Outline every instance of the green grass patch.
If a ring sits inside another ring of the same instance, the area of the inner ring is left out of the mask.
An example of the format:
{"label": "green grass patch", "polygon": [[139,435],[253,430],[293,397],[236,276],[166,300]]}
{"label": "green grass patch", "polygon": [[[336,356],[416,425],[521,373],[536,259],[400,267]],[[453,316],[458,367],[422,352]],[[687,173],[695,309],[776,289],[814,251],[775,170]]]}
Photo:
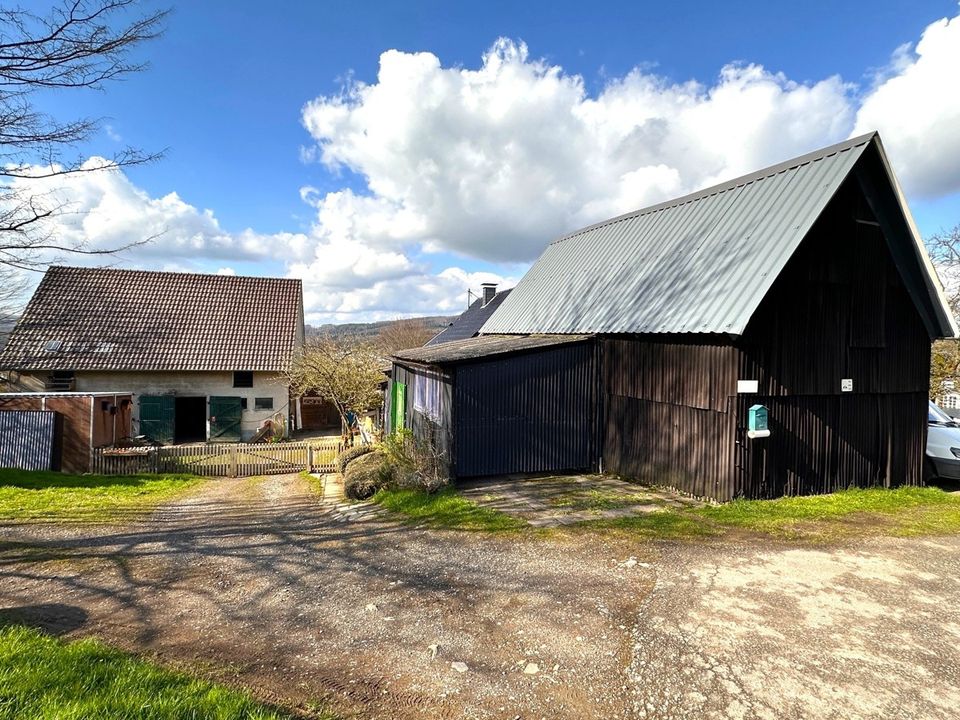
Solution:
{"label": "green grass patch", "polygon": [[159,504],[177,497],[202,482],[201,478],[188,475],[156,475],[146,474],[125,476],[69,475],[61,473],[0,469],[0,520],[98,522],[134,519],[141,516]]}
{"label": "green grass patch", "polygon": [[218,719],[277,720],[291,716],[255,701],[245,693],[166,669],[115,650],[96,640],[82,640],[66,643],[30,628],[14,625],[0,628],[0,720],[78,720],[92,718],[99,720],[126,720],[136,718],[143,720]]}
{"label": "green grass patch", "polygon": [[687,539],[702,538],[720,534],[720,530],[710,523],[706,522],[686,511],[667,509],[658,511],[611,519],[590,520],[573,526],[576,527],[624,532],[634,536],[639,536],[654,539]]}
{"label": "green grass patch", "polygon": [[649,495],[640,493],[626,494],[602,488],[594,488],[579,486],[563,492],[549,499],[549,504],[558,508],[574,511],[597,511],[612,510],[642,504],[649,504],[655,502]]}
{"label": "green grass patch", "polygon": [[435,493],[428,493],[418,490],[397,490],[385,489],[378,491],[371,500],[390,511],[404,516],[409,522],[436,528],[475,531],[498,532],[514,532],[530,527],[525,521],[493,509],[484,507],[464,498],[454,488],[445,488]]}
{"label": "green grass patch", "polygon": [[582,522],[579,527],[625,531],[644,536],[676,539],[724,536],[736,532],[778,537],[824,541],[849,537],[887,535],[898,536],[927,535],[960,533],[960,497],[932,488],[903,487],[895,489],[852,489],[825,495],[781,498],[773,500],[738,500],[721,505],[671,509],[632,517]]}
{"label": "green grass patch", "polygon": [[825,495],[783,498],[765,501],[738,500],[723,505],[700,508],[694,511],[699,516],[722,527],[743,529],[776,535],[885,534],[899,534],[898,529],[903,525],[919,535],[926,530],[933,532],[960,532],[957,515],[960,510],[960,498],[935,488],[902,487],[895,489],[851,489]]}

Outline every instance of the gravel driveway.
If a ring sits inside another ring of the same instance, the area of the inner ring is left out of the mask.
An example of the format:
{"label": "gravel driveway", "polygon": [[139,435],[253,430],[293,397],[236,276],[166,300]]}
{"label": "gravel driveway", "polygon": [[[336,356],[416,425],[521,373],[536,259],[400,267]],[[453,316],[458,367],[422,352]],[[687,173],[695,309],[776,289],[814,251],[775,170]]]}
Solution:
{"label": "gravel driveway", "polygon": [[837,717],[957,717],[960,632],[959,539],[876,541],[845,549],[690,544],[675,546],[578,535],[557,539],[502,537],[409,529],[375,518],[353,523],[338,520],[296,475],[260,480],[218,480],[138,526],[85,528],[34,525],[0,527],[0,605],[5,613],[68,634],[97,634],[123,647],[188,665],[213,678],[243,683],[260,695],[306,711],[322,702],[347,718],[398,718]]}
{"label": "gravel driveway", "polygon": [[[257,481],[217,480],[197,495],[159,512],[151,521],[136,527],[69,530],[54,526],[4,527],[0,538],[27,543],[0,551],[0,608],[22,607],[20,614],[53,629],[97,634],[123,647],[193,663],[220,680],[235,677],[265,697],[303,708],[322,701],[347,717],[386,718],[624,717],[631,700],[620,684],[630,656],[629,627],[638,605],[655,581],[652,568],[626,567],[623,549],[608,542],[559,543],[412,530],[378,520],[345,524],[323,507],[298,475]],[[466,672],[456,670],[452,663],[465,663]]]}

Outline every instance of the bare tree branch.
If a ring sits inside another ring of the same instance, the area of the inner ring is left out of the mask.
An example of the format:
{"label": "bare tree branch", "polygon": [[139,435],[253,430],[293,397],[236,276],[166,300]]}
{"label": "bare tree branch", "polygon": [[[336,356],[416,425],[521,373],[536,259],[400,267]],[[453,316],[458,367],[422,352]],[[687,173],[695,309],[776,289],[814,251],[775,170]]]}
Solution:
{"label": "bare tree branch", "polygon": [[[51,0],[45,12],[37,9],[39,2],[0,9],[0,279],[6,288],[13,271],[40,270],[66,256],[106,256],[150,242],[151,237],[112,247],[96,247],[55,235],[55,221],[77,211],[49,189],[51,179],[107,171],[154,161],[162,154],[127,147],[113,154],[102,164],[89,164],[74,151],[77,145],[90,139],[101,128],[102,118],[57,119],[36,109],[36,95],[54,88],[62,90],[103,89],[108,81],[120,79],[147,67],[131,55],[143,44],[162,33],[168,10],[142,12],[140,0]],[[9,314],[14,295],[0,293],[0,315]]]}

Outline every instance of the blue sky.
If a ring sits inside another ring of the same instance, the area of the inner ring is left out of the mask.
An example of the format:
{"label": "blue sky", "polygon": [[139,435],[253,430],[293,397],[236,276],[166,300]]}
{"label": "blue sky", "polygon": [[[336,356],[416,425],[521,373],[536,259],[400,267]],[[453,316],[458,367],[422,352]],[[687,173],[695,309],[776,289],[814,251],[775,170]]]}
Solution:
{"label": "blue sky", "polygon": [[[308,313],[314,321],[367,319],[459,309],[465,288],[490,274],[509,283],[556,233],[770,163],[841,139],[876,117],[891,126],[880,129],[894,159],[908,166],[907,194],[923,234],[960,223],[960,188],[949,168],[926,169],[920,151],[890,134],[921,138],[949,134],[955,105],[933,95],[960,93],[958,86],[930,87],[945,71],[915,72],[926,85],[907,97],[931,98],[931,107],[913,110],[942,121],[933,131],[890,116],[898,86],[866,110],[864,103],[881,84],[920,60],[944,63],[945,51],[918,58],[915,47],[930,24],[958,15],[957,2],[785,3],[538,3],[327,3],[206,0],[175,4],[165,35],[139,53],[152,67],[99,93],[47,95],[42,105],[56,114],[105,116],[108,126],[81,152],[104,156],[123,144],[168,151],[161,162],[129,170],[116,187],[68,188],[100,221],[71,231],[92,234],[94,243],[131,231],[145,203],[164,232],[151,252],[124,259],[125,265],[301,275],[308,283]],[[594,170],[621,179],[604,190],[567,180],[612,142],[630,139],[621,119],[635,111],[644,134],[657,129],[658,152],[634,148],[636,169],[622,164],[623,151],[610,152]],[[737,136],[727,156],[714,156],[701,128],[738,129],[737,111],[745,118],[770,113],[755,129],[757,142]],[[475,92],[498,111],[457,107]],[[940,46],[960,37],[956,22],[941,32]],[[505,180],[495,166],[522,156]],[[684,116],[689,104],[702,103],[702,111]],[[499,37],[508,39],[485,61]],[[392,49],[391,61],[381,66],[381,55]],[[571,114],[579,124],[565,135]],[[111,228],[113,213],[127,221]],[[377,76],[390,66],[392,80]]]}

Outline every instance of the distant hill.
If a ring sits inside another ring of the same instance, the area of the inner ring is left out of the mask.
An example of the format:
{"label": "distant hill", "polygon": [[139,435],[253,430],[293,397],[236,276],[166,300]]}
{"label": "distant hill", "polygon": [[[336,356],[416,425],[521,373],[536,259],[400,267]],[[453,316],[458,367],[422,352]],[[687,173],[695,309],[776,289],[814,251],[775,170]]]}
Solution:
{"label": "distant hill", "polygon": [[[305,326],[306,337],[328,334],[333,338],[372,339],[378,336],[382,328],[396,321],[393,320],[365,323],[325,324],[317,327],[309,325]],[[458,316],[430,316],[416,318],[435,334],[447,327]]]}

